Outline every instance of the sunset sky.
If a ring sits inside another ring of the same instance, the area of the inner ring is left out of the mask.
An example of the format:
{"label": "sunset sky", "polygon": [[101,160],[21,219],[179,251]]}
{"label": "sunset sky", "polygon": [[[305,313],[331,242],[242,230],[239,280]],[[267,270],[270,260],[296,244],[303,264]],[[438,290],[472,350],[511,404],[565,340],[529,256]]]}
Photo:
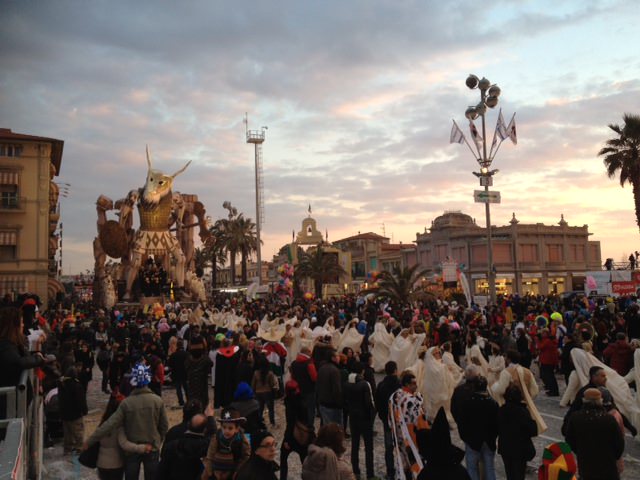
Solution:
{"label": "sunset sky", "polygon": [[[221,205],[226,199],[251,218],[255,218],[253,147],[245,143],[244,113],[248,111],[250,128],[268,127],[264,149],[265,213],[263,259],[267,260],[298,231],[310,203],[320,230],[334,240],[370,230],[408,244],[446,210],[462,210],[484,225],[484,206],[473,202],[477,164],[466,146],[448,143],[453,118],[469,136],[464,110],[479,101],[479,93],[468,89],[464,82],[470,72],[501,86],[500,104],[507,122],[516,111],[518,145],[505,140],[492,166],[499,169],[494,189],[501,192],[502,204],[492,206],[493,225],[506,225],[514,212],[521,223],[557,224],[562,213],[570,226],[588,224],[593,238],[602,242],[602,255],[618,261],[640,247],[630,186],[621,188],[617,179],[608,179],[598,151],[614,134],[606,125],[621,122],[623,113],[640,113],[640,58],[636,41],[640,12],[635,2],[621,1],[343,1],[64,1],[0,1],[0,60],[0,126],[17,132],[65,140],[60,182],[71,183],[69,198],[62,199],[65,274],[93,269],[92,242],[95,233],[95,199],[102,193],[116,200],[144,183],[146,175],[145,144],[149,145],[156,167],[172,173],[190,159],[193,164],[176,180],[174,190],[198,194],[213,221],[227,214]],[[486,114],[491,138],[499,108]]]}

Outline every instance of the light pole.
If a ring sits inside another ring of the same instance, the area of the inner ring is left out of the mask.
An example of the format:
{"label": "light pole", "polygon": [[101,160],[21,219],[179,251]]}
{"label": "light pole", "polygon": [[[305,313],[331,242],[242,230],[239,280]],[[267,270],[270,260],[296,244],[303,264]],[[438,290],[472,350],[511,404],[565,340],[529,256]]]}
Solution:
{"label": "light pole", "polygon": [[[477,160],[480,166],[480,172],[472,172],[480,179],[480,186],[484,187],[484,196],[487,236],[487,279],[489,286],[489,304],[496,302],[495,272],[493,263],[492,234],[490,211],[490,200],[489,187],[493,185],[493,177],[499,170],[489,170],[493,159],[491,154],[487,155],[485,115],[488,107],[493,108],[497,105],[501,90],[497,85],[492,85],[490,81],[485,78],[479,79],[476,75],[470,74],[466,80],[467,88],[480,90],[480,101],[477,105],[468,107],[465,113],[466,118],[470,121],[471,133],[475,143],[478,154]],[[482,124],[482,132],[481,137],[476,130],[473,121],[480,115]]]}

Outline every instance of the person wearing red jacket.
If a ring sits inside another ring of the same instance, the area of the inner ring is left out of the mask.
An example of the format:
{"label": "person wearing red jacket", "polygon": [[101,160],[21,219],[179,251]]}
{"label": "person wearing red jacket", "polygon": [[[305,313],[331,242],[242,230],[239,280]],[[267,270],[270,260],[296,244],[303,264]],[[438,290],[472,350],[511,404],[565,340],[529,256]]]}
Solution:
{"label": "person wearing red jacket", "polygon": [[316,406],[315,389],[317,378],[317,371],[312,359],[309,347],[302,347],[300,352],[290,366],[291,378],[295,380],[299,386],[303,404],[307,412],[307,421],[309,426],[313,426],[315,416]]}
{"label": "person wearing red jacket", "polygon": [[625,376],[633,366],[634,349],[629,343],[624,332],[618,332],[616,335],[616,342],[609,344],[603,353],[604,361],[621,376]]}
{"label": "person wearing red jacket", "polygon": [[542,380],[544,384],[547,395],[552,396],[559,396],[559,391],[557,381],[555,377],[555,370],[559,362],[559,354],[557,340],[550,336],[549,330],[545,328],[541,332],[541,336],[538,343],[540,374]]}

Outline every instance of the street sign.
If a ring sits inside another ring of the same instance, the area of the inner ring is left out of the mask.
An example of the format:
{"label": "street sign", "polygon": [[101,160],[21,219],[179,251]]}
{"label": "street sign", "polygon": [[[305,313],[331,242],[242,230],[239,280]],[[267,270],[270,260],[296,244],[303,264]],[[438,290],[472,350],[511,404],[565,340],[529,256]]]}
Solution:
{"label": "street sign", "polygon": [[493,177],[491,176],[482,176],[479,178],[480,182],[480,186],[486,186],[490,187],[493,186]]}
{"label": "street sign", "polygon": [[500,192],[496,191],[474,190],[474,201],[477,203],[501,203],[501,199]]}

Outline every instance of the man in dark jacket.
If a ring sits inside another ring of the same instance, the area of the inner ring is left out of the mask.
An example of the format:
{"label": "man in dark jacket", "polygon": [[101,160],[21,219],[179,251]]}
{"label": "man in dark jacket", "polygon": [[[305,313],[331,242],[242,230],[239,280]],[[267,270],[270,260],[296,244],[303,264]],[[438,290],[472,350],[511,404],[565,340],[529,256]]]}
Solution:
{"label": "man in dark jacket", "polygon": [[177,341],[177,350],[170,355],[167,361],[167,365],[171,371],[171,379],[175,387],[179,405],[183,407],[184,401],[183,390],[186,395],[187,389],[187,378],[186,361],[188,356],[183,347],[183,342]]}
{"label": "man in dark jacket", "polygon": [[584,392],[582,408],[570,417],[567,426],[566,439],[577,456],[580,478],[584,480],[607,479],[617,480],[619,476],[616,461],[622,456],[624,449],[624,437],[614,417],[608,414],[602,405],[602,395],[598,389],[590,388]]}
{"label": "man in dark jacket", "polygon": [[388,361],[385,365],[385,378],[377,385],[375,397],[375,406],[383,426],[385,451],[385,461],[387,474],[387,478],[391,479],[395,478],[395,472],[393,452],[393,437],[388,417],[389,413],[389,400],[392,394],[401,387],[398,375],[396,362],[392,361]]}
{"label": "man in dark jacket", "polygon": [[633,362],[634,349],[627,340],[624,332],[618,332],[616,335],[616,342],[609,344],[603,353],[604,361],[621,376],[625,376],[633,366]]}
{"label": "man in dark jacket", "polygon": [[341,372],[338,366],[339,358],[337,352],[333,349],[331,360],[323,363],[318,372],[318,378],[316,384],[316,391],[318,403],[323,424],[336,423],[342,426],[342,413],[343,401]]}
{"label": "man in dark jacket", "polygon": [[315,396],[317,376],[316,368],[311,358],[311,351],[307,346],[301,348],[300,352],[291,365],[291,378],[298,383],[303,401],[307,412],[307,421],[310,426],[313,426],[315,417],[316,401]]}
{"label": "man in dark jacket", "polygon": [[460,437],[465,443],[467,470],[472,480],[480,480],[479,466],[482,459],[484,467],[484,480],[495,480],[496,476],[494,464],[498,423],[498,405],[489,395],[487,391],[487,383],[485,378],[480,375],[469,381],[471,385],[471,391],[469,395],[458,407],[454,417],[458,426]]}
{"label": "man in dark jacket", "polygon": [[203,467],[200,459],[206,455],[210,441],[210,437],[206,435],[207,421],[207,417],[202,414],[195,414],[188,424],[188,428],[184,434],[178,438],[167,443],[163,447],[163,454],[158,471],[157,480],[198,480],[201,476]]}
{"label": "man in dark jacket", "polygon": [[349,375],[346,387],[345,394],[351,432],[351,461],[354,474],[358,477],[360,476],[359,456],[360,442],[360,437],[363,438],[365,446],[365,461],[367,478],[372,478],[374,474],[373,449],[373,423],[375,419],[375,410],[372,390],[370,384],[362,377],[363,365],[359,362],[355,362]]}
{"label": "man in dark jacket", "polygon": [[66,372],[65,376],[61,378],[58,384],[58,397],[60,412],[60,416],[63,423],[64,439],[64,453],[69,454],[75,451],[79,451],[83,445],[84,429],[83,418],[88,412],[85,390],[78,378],[76,367],[69,367]]}

